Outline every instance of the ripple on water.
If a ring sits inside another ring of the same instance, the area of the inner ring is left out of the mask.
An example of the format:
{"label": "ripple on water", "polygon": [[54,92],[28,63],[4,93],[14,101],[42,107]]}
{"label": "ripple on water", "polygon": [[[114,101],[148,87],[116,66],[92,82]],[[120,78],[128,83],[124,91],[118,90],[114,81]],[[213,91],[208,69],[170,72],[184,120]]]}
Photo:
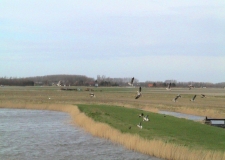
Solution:
{"label": "ripple on water", "polygon": [[0,160],[16,160],[20,159],[27,160],[35,159],[50,160],[55,159],[53,160],[64,159],[69,160],[75,159],[79,160],[86,159],[98,160],[105,159],[122,159],[126,160],[130,159],[153,160],[158,160],[158,158],[152,157],[126,149],[122,146],[111,142],[102,138],[94,137],[88,133],[77,127],[69,123],[70,118],[68,114],[62,112],[48,111],[33,110],[7,109],[0,109]]}

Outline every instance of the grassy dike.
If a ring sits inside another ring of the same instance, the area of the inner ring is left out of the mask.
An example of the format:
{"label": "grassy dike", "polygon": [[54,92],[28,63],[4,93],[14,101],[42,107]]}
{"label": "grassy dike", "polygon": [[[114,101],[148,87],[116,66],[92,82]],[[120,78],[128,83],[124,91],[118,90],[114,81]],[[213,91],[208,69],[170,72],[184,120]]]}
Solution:
{"label": "grassy dike", "polygon": [[[140,152],[162,158],[169,159],[213,159],[218,160],[225,159],[225,143],[224,141],[225,137],[225,133],[224,129],[205,125],[189,120],[177,118],[170,116],[165,116],[160,114],[142,111],[135,109],[131,109],[117,106],[101,105],[91,105],[79,104],[78,107],[80,111],[85,113],[89,117],[90,117],[97,123],[104,123],[118,131],[119,132],[114,133],[111,129],[108,131],[102,127],[98,127],[91,125],[93,132],[97,132],[93,135],[97,135],[101,137],[110,139],[110,140],[118,142],[123,145],[130,149],[136,150]],[[148,122],[142,122],[143,129],[138,129],[137,124],[143,119],[137,116],[142,112],[149,115],[150,121]],[[131,129],[128,128],[131,126]]]}

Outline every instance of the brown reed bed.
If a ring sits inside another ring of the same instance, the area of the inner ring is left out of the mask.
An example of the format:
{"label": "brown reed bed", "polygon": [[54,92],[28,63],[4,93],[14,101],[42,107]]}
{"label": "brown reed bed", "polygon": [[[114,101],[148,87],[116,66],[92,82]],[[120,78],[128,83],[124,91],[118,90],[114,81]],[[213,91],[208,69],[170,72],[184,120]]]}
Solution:
{"label": "brown reed bed", "polygon": [[127,133],[125,134],[113,128],[106,124],[97,122],[88,117],[83,113],[79,111],[78,107],[72,105],[66,104],[68,105],[62,104],[38,104],[20,103],[16,103],[6,102],[4,103],[0,103],[0,108],[11,108],[24,109],[47,110],[60,111],[65,112],[70,114],[74,123],[95,136],[108,139],[112,141],[120,144],[124,146],[129,149],[153,156],[165,159],[174,160],[191,160],[195,159],[208,160],[221,160],[225,159],[225,154],[217,151],[211,151],[193,150],[186,147],[164,142],[160,140],[147,140],[137,135],[132,135]]}

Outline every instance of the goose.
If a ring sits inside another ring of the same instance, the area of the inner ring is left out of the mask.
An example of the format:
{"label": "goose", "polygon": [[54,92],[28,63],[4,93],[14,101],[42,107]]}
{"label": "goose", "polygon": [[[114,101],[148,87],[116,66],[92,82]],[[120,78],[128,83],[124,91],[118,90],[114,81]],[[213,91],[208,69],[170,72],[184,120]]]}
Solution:
{"label": "goose", "polygon": [[207,95],[201,94],[202,97],[200,98],[205,98],[206,96]]}
{"label": "goose", "polygon": [[196,95],[194,95],[194,97],[189,101],[195,101]]}
{"label": "goose", "polygon": [[165,89],[167,90],[171,90],[171,83],[169,83],[167,88]]}
{"label": "goose", "polygon": [[143,117],[144,115],[142,112],[139,116],[139,117]]}
{"label": "goose", "polygon": [[63,86],[63,84],[60,80],[57,84],[57,86]]}
{"label": "goose", "polygon": [[139,127],[141,129],[142,129],[142,125],[141,122],[136,126]]}
{"label": "goose", "polygon": [[194,86],[192,84],[188,86],[190,91]]}
{"label": "goose", "polygon": [[95,97],[95,94],[94,93],[90,93],[91,98],[92,97]]}
{"label": "goose", "polygon": [[143,121],[149,121],[148,115],[147,114],[144,118],[143,116]]}
{"label": "goose", "polygon": [[137,91],[137,95],[136,95],[135,99],[137,99],[141,97],[141,87],[139,87],[139,91]]}
{"label": "goose", "polygon": [[132,86],[133,86],[134,77],[132,78],[130,83],[127,83]]}
{"label": "goose", "polygon": [[176,96],[173,100],[174,102],[178,101],[176,100],[182,96],[180,94]]}

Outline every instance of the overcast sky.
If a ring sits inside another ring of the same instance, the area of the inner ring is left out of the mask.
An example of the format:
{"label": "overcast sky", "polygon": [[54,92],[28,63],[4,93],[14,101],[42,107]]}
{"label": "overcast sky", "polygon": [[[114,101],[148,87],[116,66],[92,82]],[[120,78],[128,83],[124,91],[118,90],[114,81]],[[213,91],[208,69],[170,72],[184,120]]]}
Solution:
{"label": "overcast sky", "polygon": [[181,81],[214,82],[212,83],[225,82],[225,0],[219,0],[120,0],[6,0],[0,0],[0,77],[21,77],[40,76],[56,74],[66,74],[85,75],[96,79],[98,75],[115,78],[134,77],[142,82],[147,81],[164,81],[170,79]]}

